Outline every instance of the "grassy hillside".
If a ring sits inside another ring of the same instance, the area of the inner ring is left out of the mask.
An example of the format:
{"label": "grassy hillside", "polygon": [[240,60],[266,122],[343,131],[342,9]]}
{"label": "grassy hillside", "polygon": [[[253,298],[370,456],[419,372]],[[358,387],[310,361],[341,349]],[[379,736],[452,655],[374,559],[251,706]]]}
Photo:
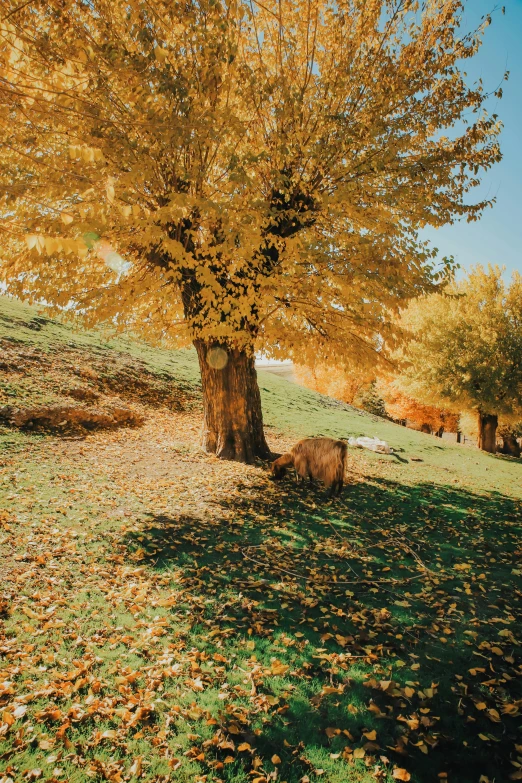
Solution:
{"label": "grassy hillside", "polygon": [[0,298],[0,405],[128,405],[144,416],[143,427],[94,432],[0,428],[0,780],[84,781],[125,780],[200,782],[368,783],[372,781],[483,783],[522,779],[521,726],[522,461],[488,455],[397,426],[315,394],[269,373],[259,373],[269,441],[279,451],[303,435],[379,435],[398,451],[389,457],[350,449],[348,488],[340,501],[326,502],[323,488],[270,483],[265,467],[222,463],[198,449],[201,420],[197,366],[192,352],[172,352],[121,339],[110,341],[39,318],[31,308]]}
{"label": "grassy hillside", "polygon": [[[271,373],[259,371],[259,378],[266,426],[299,437],[325,435],[335,437],[345,437],[362,435],[377,436],[388,441],[399,454],[384,460],[399,469],[401,464],[409,464],[405,476],[416,470],[422,480],[433,469],[452,473],[453,480],[466,482],[485,491],[506,491],[522,499],[521,462],[510,458],[494,457],[402,427],[289,382]],[[103,364],[105,376],[116,379],[111,391],[122,391],[124,397],[129,392],[118,387],[120,378],[113,368],[123,362],[144,380],[144,375],[150,375],[157,384],[173,387],[178,395],[200,398],[200,378],[195,354],[192,350],[178,351],[154,348],[138,342],[121,338],[107,340],[92,332],[83,332],[41,317],[34,308],[0,296],[0,340],[19,354],[28,348],[36,354],[36,379],[29,384],[25,373],[20,374],[18,384],[0,379],[0,403],[57,401],[63,394],[63,385],[54,391],[52,379],[46,378],[46,369],[51,375],[67,351],[89,365]],[[158,396],[146,385],[149,400]],[[411,456],[422,459],[423,463],[410,463]],[[375,457],[374,461],[382,463],[383,457]]]}

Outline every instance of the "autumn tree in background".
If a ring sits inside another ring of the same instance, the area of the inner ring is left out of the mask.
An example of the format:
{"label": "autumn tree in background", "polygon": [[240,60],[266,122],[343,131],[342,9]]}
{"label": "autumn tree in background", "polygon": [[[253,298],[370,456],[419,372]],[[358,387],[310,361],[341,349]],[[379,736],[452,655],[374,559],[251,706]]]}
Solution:
{"label": "autumn tree in background", "polygon": [[294,373],[297,381],[303,386],[379,416],[386,416],[384,402],[377,391],[375,376],[375,367],[368,366],[344,367],[337,364],[325,364],[321,363],[310,366],[294,365]]}
{"label": "autumn tree in background", "polygon": [[380,416],[386,416],[396,421],[408,420],[419,429],[430,433],[444,431],[457,433],[459,415],[432,405],[426,405],[406,395],[397,388],[388,368],[388,372],[375,379],[375,368],[365,367],[343,367],[339,365],[318,364],[314,366],[294,365],[294,373],[297,381],[302,385],[313,390]]}
{"label": "autumn tree in background", "polygon": [[354,406],[360,395],[369,388],[374,378],[372,368],[352,368],[346,369],[338,365],[319,364],[309,367],[304,365],[294,364],[294,373],[296,380],[302,385],[315,391]]}
{"label": "autumn tree in background", "polygon": [[387,415],[398,421],[408,420],[417,428],[430,434],[444,431],[454,433],[458,431],[459,413],[453,413],[437,406],[424,404],[415,399],[409,397],[398,389],[393,379],[383,378],[378,381],[377,388],[384,401]]}
{"label": "autumn tree in background", "polygon": [[446,293],[423,297],[411,303],[402,318],[403,326],[411,331],[412,339],[400,353],[407,366],[394,383],[401,391],[425,404],[440,405],[456,412],[473,411],[477,416],[478,444],[482,450],[496,452],[496,432],[500,415],[504,423],[520,420],[522,412],[522,276],[514,272],[510,285],[506,285],[499,267],[489,267],[488,272],[477,266],[464,281],[450,286]]}
{"label": "autumn tree in background", "polygon": [[439,226],[462,217],[477,219],[490,201],[473,202],[470,193],[483,171],[499,160],[499,120],[483,111],[487,96],[480,83],[467,85],[462,71],[479,49],[483,28],[469,34],[459,29],[463,4],[454,0],[288,0],[244,1],[192,0],[1,0],[0,43],[1,93],[0,172],[3,255],[0,274],[12,294],[53,305],[69,317],[180,346],[192,342],[198,354],[203,382],[206,448],[222,457],[248,461],[267,454],[253,351],[309,362],[349,356],[351,362],[371,362],[392,345],[397,331],[392,314],[411,297],[431,291],[443,280],[448,265],[436,266],[434,252],[417,236],[420,226]]}

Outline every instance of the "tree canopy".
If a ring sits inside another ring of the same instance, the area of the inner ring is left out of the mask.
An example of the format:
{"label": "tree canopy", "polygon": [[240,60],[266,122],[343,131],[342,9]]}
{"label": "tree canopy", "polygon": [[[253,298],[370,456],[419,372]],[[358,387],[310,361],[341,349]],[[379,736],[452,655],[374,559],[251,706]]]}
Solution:
{"label": "tree canopy", "polygon": [[360,398],[369,388],[374,378],[373,369],[359,368],[354,365],[347,369],[339,365],[331,364],[315,364],[311,367],[294,363],[294,373],[298,382],[304,386],[320,393],[349,404],[357,405]]}
{"label": "tree canopy", "polygon": [[65,314],[182,345],[195,338],[307,360],[347,355],[360,361],[391,344],[396,330],[392,313],[409,298],[434,289],[451,263],[436,266],[434,251],[418,236],[419,227],[441,225],[463,217],[474,221],[490,202],[468,198],[483,171],[499,160],[499,120],[483,111],[487,95],[481,83],[467,86],[461,65],[478,51],[484,26],[469,35],[459,29],[463,5],[459,0],[292,0],[277,2],[194,0],[38,0],[24,5],[8,0],[0,23],[1,117],[1,204],[5,241],[0,274],[13,294],[66,308]]}
{"label": "tree canopy", "polygon": [[519,419],[522,412],[522,276],[515,272],[509,285],[505,283],[500,267],[490,267],[487,271],[478,265],[465,279],[450,286],[444,294],[435,294],[412,302],[402,317],[402,323],[412,333],[412,339],[400,353],[407,366],[395,382],[404,392],[423,403],[440,405],[456,412],[473,411],[486,416],[502,417],[504,422]]}
{"label": "tree canopy", "polygon": [[[424,404],[418,400],[407,396],[397,388],[394,378],[380,378],[377,385],[378,390],[384,401],[387,414],[394,420],[406,420],[414,424],[417,428],[428,427],[433,432],[457,432],[459,428],[459,413],[452,413],[437,406]],[[400,376],[397,381],[400,383]]]}

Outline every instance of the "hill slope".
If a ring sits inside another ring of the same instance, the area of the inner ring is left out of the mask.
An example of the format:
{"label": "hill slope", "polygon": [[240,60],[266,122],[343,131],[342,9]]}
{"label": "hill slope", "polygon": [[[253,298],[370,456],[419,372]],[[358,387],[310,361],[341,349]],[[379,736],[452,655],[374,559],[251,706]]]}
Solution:
{"label": "hill slope", "polygon": [[[67,388],[76,390],[79,380],[86,386],[94,386],[112,397],[164,406],[174,410],[197,405],[200,399],[200,382],[196,356],[193,351],[172,351],[121,338],[108,340],[92,332],[83,332],[41,317],[33,307],[0,296],[0,339],[3,349],[3,376],[0,382],[0,404],[32,404],[58,402],[68,397]],[[477,452],[397,425],[294,384],[272,373],[258,371],[266,426],[296,437],[315,436],[347,437],[363,435],[376,436],[388,441],[400,457],[388,457],[384,460],[400,469],[401,460],[408,460],[409,467],[404,476],[415,470],[423,477],[433,470],[452,473],[452,478],[486,491],[504,491],[522,499],[522,461]],[[7,377],[5,364],[7,349],[15,357],[8,368],[14,371]],[[99,368],[99,378],[90,379],[88,369]],[[422,459],[422,463],[409,463],[410,456]],[[383,457],[373,457],[374,462],[383,462]],[[81,375],[81,366],[88,371]]]}
{"label": "hill slope", "polygon": [[42,319],[30,308],[0,298],[1,406],[81,405],[87,409],[127,407],[143,416],[143,426],[109,430],[0,427],[0,779],[49,781],[126,780],[241,783],[269,781],[347,783],[402,780],[471,783],[522,779],[518,731],[522,709],[521,685],[522,462],[480,453],[385,422],[263,372],[259,374],[268,438],[274,450],[281,450],[303,435],[379,435],[399,451],[389,456],[349,450],[350,485],[340,501],[326,503],[323,488],[270,483],[265,467],[221,462],[198,450],[201,419],[197,364],[191,351],[172,352],[121,339],[110,341]]}

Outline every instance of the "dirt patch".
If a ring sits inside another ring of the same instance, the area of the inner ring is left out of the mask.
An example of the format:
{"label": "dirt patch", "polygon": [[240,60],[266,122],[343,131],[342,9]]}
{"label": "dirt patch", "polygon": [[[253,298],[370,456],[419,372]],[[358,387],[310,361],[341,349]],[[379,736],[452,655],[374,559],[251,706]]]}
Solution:
{"label": "dirt patch", "polygon": [[[240,481],[245,475],[268,474],[269,462],[252,465],[222,461],[202,449],[203,422],[201,413],[191,412],[178,413],[156,410],[150,412],[143,426],[136,430],[118,430],[110,433],[94,432],[81,441],[67,441],[63,447],[78,463],[85,462],[97,465],[119,484],[138,482],[152,492],[156,487],[160,494],[171,481],[186,483],[197,476],[198,482],[206,477],[210,482],[217,481],[220,475]],[[273,428],[266,427],[267,440],[272,452],[280,454],[288,450],[298,438],[282,434]],[[360,470],[356,467],[355,460],[349,455],[347,467],[348,483],[354,482]]]}
{"label": "dirt patch", "polygon": [[76,387],[71,388],[66,388],[62,390],[63,395],[70,397],[79,401],[89,401],[91,402],[99,400],[100,394],[94,390],[90,388]]}
{"label": "dirt patch", "polygon": [[25,407],[5,406],[0,408],[0,420],[11,426],[19,428],[78,428],[90,430],[97,429],[111,429],[123,426],[138,426],[144,423],[145,417],[140,413],[128,408],[114,406],[103,409],[98,409],[67,405],[41,405],[39,406]]}

